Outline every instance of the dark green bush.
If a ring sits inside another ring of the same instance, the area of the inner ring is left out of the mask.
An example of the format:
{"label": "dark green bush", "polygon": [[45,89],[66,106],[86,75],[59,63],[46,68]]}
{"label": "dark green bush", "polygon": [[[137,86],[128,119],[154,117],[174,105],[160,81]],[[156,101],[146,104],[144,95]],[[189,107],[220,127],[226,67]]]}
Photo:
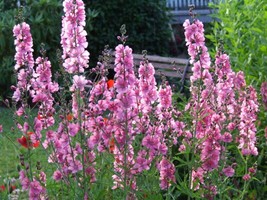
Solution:
{"label": "dark green bush", "polygon": [[93,0],[87,2],[87,7],[95,11],[99,14],[93,19],[92,23],[93,29],[89,31],[89,49],[93,58],[97,56],[102,50],[106,44],[109,44],[112,48],[119,43],[116,38],[119,34],[120,28],[122,24],[126,25],[128,38],[127,43],[129,45],[135,50],[135,53],[141,53],[141,51],[145,49],[151,54],[165,55],[169,53],[169,46],[170,32],[168,24],[169,20],[167,13],[166,4],[166,0],[107,0]]}

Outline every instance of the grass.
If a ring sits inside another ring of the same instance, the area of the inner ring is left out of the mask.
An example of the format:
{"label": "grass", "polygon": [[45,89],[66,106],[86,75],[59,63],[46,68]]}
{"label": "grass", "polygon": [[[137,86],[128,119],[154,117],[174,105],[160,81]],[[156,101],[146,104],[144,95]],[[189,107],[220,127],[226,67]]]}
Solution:
{"label": "grass", "polygon": [[3,177],[17,177],[18,175],[17,165],[19,162],[18,154],[19,156],[19,150],[13,145],[16,144],[16,140],[19,136],[19,134],[12,131],[12,127],[14,126],[13,119],[13,115],[11,111],[11,110],[2,107],[1,109],[0,107],[0,124],[2,124],[3,128],[3,133],[0,134],[0,153],[1,151],[0,161],[1,165],[0,166],[0,176]]}
{"label": "grass", "polygon": [[[19,155],[23,153],[25,155],[28,149],[23,148],[16,140],[21,137],[22,133],[18,131],[15,125],[14,117],[13,112],[11,109],[0,107],[0,123],[3,127],[3,131],[0,135],[0,150],[1,154],[0,159],[0,185],[4,185],[4,179],[8,179],[12,178],[19,179],[19,169],[21,168],[20,163]],[[34,167],[39,160],[42,164],[42,168],[47,168],[47,163],[48,165],[46,154],[42,148],[37,148],[33,150],[33,153],[31,159]],[[18,199],[25,199],[28,198],[23,195]],[[51,177],[52,170],[51,168],[49,175]],[[37,111],[33,110],[33,115]],[[18,180],[17,185],[19,186]],[[1,194],[0,197],[1,200]]]}

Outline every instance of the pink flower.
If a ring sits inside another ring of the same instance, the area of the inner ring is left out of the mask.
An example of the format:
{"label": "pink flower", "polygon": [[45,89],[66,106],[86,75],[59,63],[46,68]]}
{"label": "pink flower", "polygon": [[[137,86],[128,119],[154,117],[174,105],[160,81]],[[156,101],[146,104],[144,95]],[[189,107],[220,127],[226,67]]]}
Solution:
{"label": "pink flower", "polygon": [[153,150],[157,149],[159,144],[159,140],[155,137],[153,137],[149,135],[147,135],[147,136],[143,138],[142,143],[142,145],[146,147],[151,150]]}
{"label": "pink flower", "polygon": [[251,176],[249,174],[245,174],[243,177],[243,180],[247,181],[250,180]]}
{"label": "pink flower", "polygon": [[180,152],[184,152],[186,149],[185,145],[181,144],[183,145],[180,145],[179,150]]}
{"label": "pink flower", "polygon": [[222,135],[222,140],[227,143],[232,142],[232,136],[229,132],[225,132],[223,136]]}
{"label": "pink flower", "polygon": [[68,126],[68,130],[70,135],[74,137],[78,132],[80,128],[79,129],[79,125],[74,123],[70,123]]}
{"label": "pink flower", "polygon": [[258,112],[258,105],[256,93],[255,89],[251,86],[243,93],[248,97],[245,99],[240,99],[241,103],[240,123],[238,127],[239,131],[240,131],[239,138],[239,144],[238,148],[242,149],[242,154],[245,155],[254,155],[254,156],[258,155],[258,151],[256,145],[256,127],[254,122],[256,121],[257,117],[256,113]]}
{"label": "pink flower", "polygon": [[97,143],[98,144],[100,141],[100,137],[99,133],[93,133],[95,134],[91,135],[87,141],[87,146],[88,144],[89,149],[93,149]]}
{"label": "pink flower", "polygon": [[172,105],[172,93],[171,88],[169,85],[164,88],[160,88],[159,93],[159,98],[160,104],[163,108],[167,109],[168,108]]}
{"label": "pink flower", "polygon": [[161,189],[165,190],[169,188],[171,184],[172,183],[176,182],[175,177],[175,169],[174,165],[170,161],[165,158],[163,158],[160,162],[158,166],[158,169],[160,173],[160,185]]}
{"label": "pink flower", "polygon": [[[15,58],[14,58],[16,62],[15,67],[16,72],[17,70],[17,86],[12,98],[17,102],[18,102],[23,98],[21,94],[26,94],[28,89],[29,89],[30,85],[28,81],[32,74],[34,64],[33,55],[33,51],[32,47],[33,47],[32,37],[30,31],[30,26],[24,22],[22,23],[14,26],[13,30],[13,34],[15,37],[15,45],[16,51]],[[21,112],[17,112],[18,115],[22,114]]]}
{"label": "pink flower", "polygon": [[19,177],[22,187],[23,190],[27,190],[29,187],[30,186],[30,182],[26,175],[25,171],[21,170],[19,173],[20,176]]}
{"label": "pink flower", "polygon": [[222,170],[225,175],[225,176],[230,177],[232,177],[234,175],[235,171],[231,166],[229,166],[227,167]]}
{"label": "pink flower", "polygon": [[85,49],[88,45],[86,38],[87,33],[84,29],[85,25],[85,9],[84,4],[82,0],[66,0],[63,2],[64,12],[65,14],[63,18],[62,23],[61,43],[63,50],[63,57],[64,61],[63,65],[67,72],[70,73],[84,72],[84,68],[88,68],[89,56],[89,52]]}
{"label": "pink flower", "polygon": [[132,107],[134,103],[135,100],[135,96],[134,92],[129,90],[130,91],[128,91],[125,93],[118,94],[117,97],[119,100],[119,105],[120,105],[122,109],[128,109]]}
{"label": "pink flower", "polygon": [[14,34],[13,34],[16,38],[15,42],[16,48],[16,52],[15,59],[16,61],[15,70],[17,70],[23,66],[26,66],[27,64],[27,67],[32,68],[34,64],[32,52],[33,52],[32,45],[33,47],[32,37],[30,31],[30,26],[26,23],[24,22],[20,24],[14,26],[13,31]]}
{"label": "pink flower", "polygon": [[79,171],[81,171],[83,166],[82,165],[80,161],[78,160],[76,160],[69,163],[68,171],[69,169],[70,171],[70,172],[74,174],[78,172]]}
{"label": "pink flower", "polygon": [[71,88],[70,87],[70,91],[74,92],[77,88],[78,89],[81,91],[84,91],[84,89],[86,85],[88,82],[84,76],[80,76],[77,75],[73,76],[73,84]]}
{"label": "pink flower", "polygon": [[246,83],[244,77],[244,73],[243,72],[239,72],[236,74],[235,81],[235,85],[238,89],[241,88],[242,88],[246,86]]}
{"label": "pink flower", "polygon": [[145,170],[149,170],[150,166],[149,168],[150,162],[141,155],[137,157],[136,160],[135,164],[133,168],[138,172],[136,173],[139,173]]}
{"label": "pink flower", "polygon": [[254,167],[250,167],[249,170],[249,171],[251,174],[255,174],[256,173],[256,169]]}
{"label": "pink flower", "polygon": [[40,199],[40,196],[43,195],[41,194],[45,192],[45,190],[40,184],[37,180],[35,180],[30,183],[29,198],[31,200],[36,200]]}
{"label": "pink flower", "polygon": [[145,78],[143,79],[148,79],[153,78],[154,74],[155,74],[155,70],[153,65],[150,63],[146,64],[145,62],[141,62],[140,64],[139,71],[139,76]]}
{"label": "pink flower", "polygon": [[128,85],[127,81],[121,77],[117,78],[115,83],[115,87],[119,93],[125,93],[127,91]]}
{"label": "pink flower", "polygon": [[17,88],[13,94],[12,99],[16,101],[17,103],[19,101],[21,97],[21,93],[19,88]]}
{"label": "pink flower", "polygon": [[60,181],[63,177],[62,173],[58,170],[56,170],[53,175],[53,179],[56,181]]}
{"label": "pink flower", "polygon": [[40,173],[39,178],[40,176],[40,181],[43,181],[41,182],[46,183],[46,175],[43,171],[41,172]]}
{"label": "pink flower", "polygon": [[200,182],[202,185],[204,182],[204,177],[205,171],[200,167],[198,168],[196,169],[198,170],[193,170],[192,172],[192,176],[191,189],[197,190],[197,188],[198,190],[200,186]]}

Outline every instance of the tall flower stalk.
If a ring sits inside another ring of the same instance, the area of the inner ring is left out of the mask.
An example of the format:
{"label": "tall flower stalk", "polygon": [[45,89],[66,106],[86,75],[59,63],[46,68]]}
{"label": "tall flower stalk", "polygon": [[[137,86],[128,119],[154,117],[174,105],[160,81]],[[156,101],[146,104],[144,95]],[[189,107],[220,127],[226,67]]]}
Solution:
{"label": "tall flower stalk", "polygon": [[[255,135],[256,131],[255,123],[256,119],[256,113],[258,110],[258,104],[255,89],[250,86],[246,87],[243,72],[236,73],[232,71],[230,64],[229,57],[219,49],[214,65],[212,65],[205,43],[203,23],[195,19],[192,23],[187,19],[184,24],[186,41],[188,46],[188,53],[191,59],[193,75],[190,77],[191,85],[190,90],[192,95],[191,100],[185,109],[189,109],[193,120],[192,122],[194,129],[191,130],[193,134],[192,143],[188,143],[193,149],[192,155],[199,155],[199,158],[195,156],[191,159],[196,162],[192,169],[191,182],[191,188],[197,190],[201,188],[208,191],[203,195],[207,198],[213,198],[217,193],[217,188],[216,183],[212,183],[208,178],[211,174],[221,170],[227,177],[232,177],[235,172],[230,163],[227,159],[226,154],[228,144],[237,143],[238,148],[241,149],[242,156],[252,155],[256,156],[258,153],[255,145],[256,139]],[[200,164],[196,163],[200,160]],[[247,169],[243,172],[246,173]]]}

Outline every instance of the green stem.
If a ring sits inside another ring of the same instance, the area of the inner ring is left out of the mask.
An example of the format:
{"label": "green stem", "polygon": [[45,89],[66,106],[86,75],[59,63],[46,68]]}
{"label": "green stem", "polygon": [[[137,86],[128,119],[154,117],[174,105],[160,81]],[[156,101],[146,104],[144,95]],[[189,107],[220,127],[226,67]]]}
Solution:
{"label": "green stem", "polygon": [[31,153],[31,149],[29,147],[28,150],[28,160],[29,164],[30,176],[30,180],[33,181],[33,177],[32,168]]}
{"label": "green stem", "polygon": [[128,145],[127,147],[128,135],[128,115],[127,108],[125,112],[126,117],[125,130],[125,136],[126,134],[125,138],[124,151],[124,195],[126,200],[128,191],[127,185],[127,178],[126,174],[127,170],[127,155],[128,147],[127,149]]}

